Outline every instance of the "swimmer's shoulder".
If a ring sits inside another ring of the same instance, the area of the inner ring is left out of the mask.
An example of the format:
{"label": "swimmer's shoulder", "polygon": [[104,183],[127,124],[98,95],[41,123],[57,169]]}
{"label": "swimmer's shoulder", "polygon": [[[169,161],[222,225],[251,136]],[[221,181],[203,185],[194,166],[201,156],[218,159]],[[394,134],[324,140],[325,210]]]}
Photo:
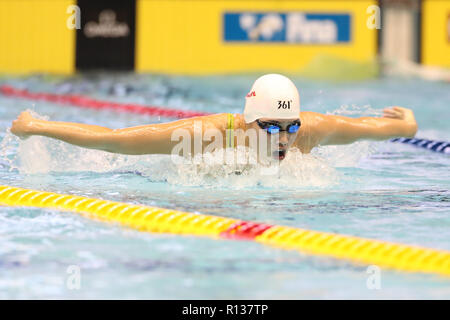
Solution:
{"label": "swimmer's shoulder", "polygon": [[328,116],[320,113],[308,111],[302,111],[300,113],[301,129],[303,126],[303,132],[307,132],[310,134],[318,134],[323,131],[327,129],[327,124],[330,120]]}
{"label": "swimmer's shoulder", "polygon": [[245,127],[245,122],[244,117],[242,114],[236,113],[220,113],[218,114],[212,115],[210,120],[214,123],[216,127],[221,129],[226,130],[228,126],[229,116],[231,114],[233,117],[233,129],[244,129]]}
{"label": "swimmer's shoulder", "polygon": [[232,115],[234,116],[235,126],[236,129],[244,129],[246,125],[245,120],[243,114],[235,113]]}
{"label": "swimmer's shoulder", "polygon": [[194,122],[199,121],[201,122],[204,129],[212,129],[214,128],[222,130],[226,130],[228,121],[228,114],[230,113],[216,113],[218,114],[213,114],[189,118],[178,120],[179,121],[183,121]]}
{"label": "swimmer's shoulder", "polygon": [[301,111],[300,114],[300,120],[306,124],[312,125],[316,125],[325,121],[326,121],[327,116],[323,114],[317,112],[307,111]]}
{"label": "swimmer's shoulder", "polygon": [[313,148],[318,146],[324,137],[327,133],[327,121],[329,120],[326,115],[320,113],[308,111],[301,111],[300,116],[301,126],[296,140],[296,144],[299,149],[304,153],[309,153]]}

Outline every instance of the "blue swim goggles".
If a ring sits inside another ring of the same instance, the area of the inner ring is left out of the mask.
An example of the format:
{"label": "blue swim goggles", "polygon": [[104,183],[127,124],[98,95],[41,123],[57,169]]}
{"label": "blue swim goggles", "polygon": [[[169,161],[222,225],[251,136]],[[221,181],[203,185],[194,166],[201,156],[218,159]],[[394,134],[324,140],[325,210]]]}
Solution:
{"label": "blue swim goggles", "polygon": [[287,126],[286,130],[282,130],[280,126],[276,124],[269,122],[266,123],[259,120],[256,120],[258,125],[260,128],[265,130],[270,134],[276,134],[282,131],[286,131],[289,133],[296,133],[299,129],[301,125],[301,124],[300,120],[297,120],[291,124]]}

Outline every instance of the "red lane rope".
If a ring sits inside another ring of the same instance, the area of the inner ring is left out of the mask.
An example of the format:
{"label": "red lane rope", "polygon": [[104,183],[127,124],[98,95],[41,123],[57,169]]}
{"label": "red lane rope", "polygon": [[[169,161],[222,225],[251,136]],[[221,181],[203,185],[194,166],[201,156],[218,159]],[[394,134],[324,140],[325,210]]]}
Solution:
{"label": "red lane rope", "polygon": [[252,240],[256,237],[261,234],[265,231],[274,226],[269,224],[250,222],[244,221],[240,221],[233,224],[225,231],[220,234],[220,236],[225,238],[232,239],[243,239]]}
{"label": "red lane rope", "polygon": [[108,109],[122,112],[126,112],[156,116],[160,116],[178,118],[187,118],[191,117],[208,115],[211,113],[172,109],[160,107],[126,103],[117,103],[109,101],[97,100],[81,95],[70,95],[46,93],[34,93],[25,89],[23,90],[6,85],[2,85],[0,87],[0,91],[4,96],[17,97],[37,101],[47,101],[53,103],[67,104],[84,108],[101,109]]}

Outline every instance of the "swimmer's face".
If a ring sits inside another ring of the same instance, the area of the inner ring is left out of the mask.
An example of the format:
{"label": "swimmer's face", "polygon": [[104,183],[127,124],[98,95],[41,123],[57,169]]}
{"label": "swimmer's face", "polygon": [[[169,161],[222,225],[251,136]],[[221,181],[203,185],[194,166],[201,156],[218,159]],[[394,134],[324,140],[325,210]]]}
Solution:
{"label": "swimmer's face", "polygon": [[[285,157],[289,149],[294,143],[298,133],[298,131],[291,133],[288,130],[290,126],[300,125],[300,121],[298,118],[294,119],[280,119],[266,118],[262,118],[251,123],[251,127],[257,130],[261,130],[262,134],[267,140],[267,156],[273,158],[277,160],[283,160]],[[280,128],[280,132],[270,134],[267,129],[272,126],[276,126]]]}

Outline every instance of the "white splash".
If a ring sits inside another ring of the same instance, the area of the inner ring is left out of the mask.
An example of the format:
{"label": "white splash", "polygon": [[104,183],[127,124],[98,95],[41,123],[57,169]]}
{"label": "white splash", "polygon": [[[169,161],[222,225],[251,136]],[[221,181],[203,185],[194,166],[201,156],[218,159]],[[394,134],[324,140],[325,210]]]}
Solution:
{"label": "white splash", "polygon": [[[337,171],[324,160],[311,154],[302,154],[298,149],[294,148],[287,153],[285,160],[270,165],[257,163],[249,161],[245,164],[241,164],[234,162],[219,162],[218,160],[223,159],[223,153],[218,150],[203,157],[203,159],[198,159],[202,155],[198,155],[191,160],[184,159],[182,163],[176,164],[172,169],[168,171],[167,181],[172,184],[196,186],[223,186],[237,188],[256,186],[275,188],[304,187],[325,187],[338,183],[339,179],[339,175]],[[254,153],[245,148],[241,148],[234,151],[236,157],[241,157],[245,159],[253,157]]]}
{"label": "white splash", "polygon": [[[223,162],[223,152],[217,151],[203,155],[198,155],[192,159],[180,158],[175,163],[169,155],[151,155],[135,156],[114,154],[106,152],[81,148],[57,140],[44,137],[34,136],[22,141],[8,132],[2,143],[2,151],[8,149],[11,156],[12,143],[16,145],[16,151],[13,157],[9,156],[9,161],[10,170],[16,169],[22,174],[38,174],[53,172],[71,172],[88,171],[99,172],[130,171],[137,172],[153,181],[166,181],[170,184],[188,186],[222,186],[237,188],[254,186],[258,185],[271,188],[302,187],[308,186],[323,187],[337,183],[339,179],[339,175],[335,169],[323,159],[315,155],[303,154],[298,149],[291,149],[287,154],[285,159],[276,165],[263,165],[250,161],[246,164],[241,164],[231,161]],[[253,153],[245,148],[233,151],[236,157],[251,158]]]}

